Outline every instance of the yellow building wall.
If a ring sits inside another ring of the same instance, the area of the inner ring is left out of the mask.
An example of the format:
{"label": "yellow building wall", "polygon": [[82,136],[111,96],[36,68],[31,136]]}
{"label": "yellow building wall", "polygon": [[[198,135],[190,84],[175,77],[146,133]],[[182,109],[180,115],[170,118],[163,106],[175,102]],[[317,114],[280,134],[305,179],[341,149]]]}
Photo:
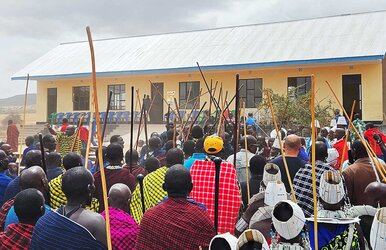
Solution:
{"label": "yellow building wall", "polygon": [[[235,94],[235,74],[240,73],[240,79],[259,78],[263,78],[263,88],[271,88],[275,93],[284,94],[287,92],[287,78],[292,77],[309,76],[314,73],[317,93],[316,100],[330,99],[337,105],[333,96],[325,83],[326,80],[332,84],[335,92],[342,102],[342,75],[357,74],[362,74],[362,114],[364,120],[379,121],[383,119],[382,69],[382,68],[382,63],[378,63],[366,64],[321,66],[315,67],[303,67],[258,69],[218,71],[203,71],[208,82],[212,79],[223,84],[223,92],[228,91],[228,101]],[[153,82],[164,82],[164,96],[168,101],[172,101],[173,96],[178,99],[179,87],[178,82],[195,81],[200,81],[200,86],[203,92],[207,91],[206,87],[198,71],[196,72],[191,72],[172,74],[130,75],[111,77],[97,77],[99,107],[100,111],[105,111],[107,103],[107,86],[114,84],[126,84],[126,110],[130,110],[130,89],[132,85],[139,90],[140,96],[142,101],[143,94],[150,94],[150,85],[149,80]],[[47,116],[47,88],[57,88],[57,112],[73,112],[72,93],[72,87],[77,86],[91,86],[91,76],[90,78],[55,80],[39,80],[37,86],[37,121],[45,121]],[[207,94],[200,99],[201,106],[206,101],[210,101]],[[175,90],[175,96],[167,95]],[[167,110],[167,106],[164,102],[164,114]]]}

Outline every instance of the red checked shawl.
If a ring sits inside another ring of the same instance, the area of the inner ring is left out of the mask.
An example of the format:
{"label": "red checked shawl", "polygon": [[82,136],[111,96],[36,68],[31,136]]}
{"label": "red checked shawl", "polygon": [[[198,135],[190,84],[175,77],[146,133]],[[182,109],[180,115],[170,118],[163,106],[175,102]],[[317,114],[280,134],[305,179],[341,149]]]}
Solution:
{"label": "red checked shawl", "polygon": [[1,233],[0,234],[0,249],[29,249],[29,247],[31,240],[33,230],[34,226],[32,225],[19,223],[17,224],[12,224],[8,226],[6,231]]}
{"label": "red checked shawl", "polygon": [[[239,188],[236,179],[236,171],[232,163],[222,162],[220,172],[219,201],[218,224],[218,233],[222,234],[228,232],[233,234],[236,221],[241,204],[241,197]],[[214,204],[215,182],[215,166],[214,162],[210,161],[196,160],[193,165],[190,171],[192,177],[193,187],[190,197],[196,201],[203,204],[207,207],[210,218],[214,221]]]}

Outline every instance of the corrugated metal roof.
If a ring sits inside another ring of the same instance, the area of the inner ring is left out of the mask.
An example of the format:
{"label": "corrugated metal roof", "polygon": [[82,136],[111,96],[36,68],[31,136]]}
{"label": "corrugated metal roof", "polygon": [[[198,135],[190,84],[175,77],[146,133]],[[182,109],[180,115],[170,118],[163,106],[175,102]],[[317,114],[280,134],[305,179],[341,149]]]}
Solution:
{"label": "corrugated metal roof", "polygon": [[[293,21],[251,25],[196,31],[99,40],[94,41],[96,57],[96,68],[99,75],[132,74],[154,72],[163,72],[183,70],[196,70],[196,61],[207,68],[237,68],[249,66],[264,66],[288,64],[298,64],[339,61],[382,59],[386,51],[386,11],[375,12]],[[90,54],[87,41],[61,44],[13,75],[12,79],[23,79],[29,72],[31,79],[48,78],[53,78],[89,75],[91,71]]]}

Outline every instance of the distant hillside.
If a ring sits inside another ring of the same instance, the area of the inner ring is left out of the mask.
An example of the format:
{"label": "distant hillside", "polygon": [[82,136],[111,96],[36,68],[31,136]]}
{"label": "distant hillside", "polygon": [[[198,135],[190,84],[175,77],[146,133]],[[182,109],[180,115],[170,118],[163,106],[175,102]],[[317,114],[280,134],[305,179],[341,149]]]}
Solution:
{"label": "distant hillside", "polygon": [[[24,95],[15,95],[15,96],[2,99],[0,99],[0,106],[24,106]],[[35,105],[36,103],[36,93],[32,93],[27,95],[27,105]]]}

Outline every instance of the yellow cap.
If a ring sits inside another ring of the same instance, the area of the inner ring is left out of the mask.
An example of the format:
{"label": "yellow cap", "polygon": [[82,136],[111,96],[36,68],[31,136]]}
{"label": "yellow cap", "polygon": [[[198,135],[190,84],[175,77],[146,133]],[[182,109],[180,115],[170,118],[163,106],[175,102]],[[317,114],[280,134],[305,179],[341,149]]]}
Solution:
{"label": "yellow cap", "polygon": [[204,142],[204,149],[207,154],[216,154],[220,152],[223,148],[223,141],[221,137],[214,135],[206,137],[206,138]]}

